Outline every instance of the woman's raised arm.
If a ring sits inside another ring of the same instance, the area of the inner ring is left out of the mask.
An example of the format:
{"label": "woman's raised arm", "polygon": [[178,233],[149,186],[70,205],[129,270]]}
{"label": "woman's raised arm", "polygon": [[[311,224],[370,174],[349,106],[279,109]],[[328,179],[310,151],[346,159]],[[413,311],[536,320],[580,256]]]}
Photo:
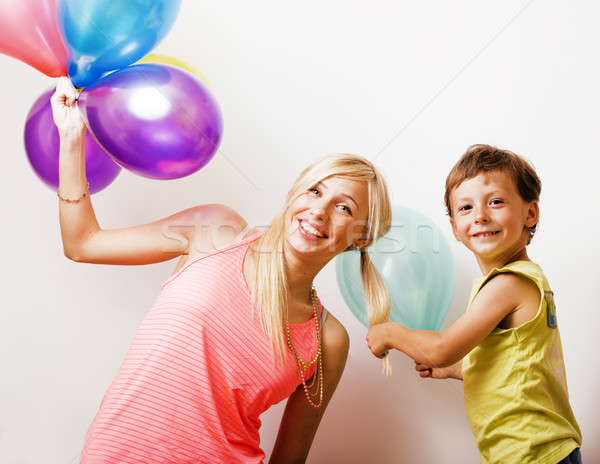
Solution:
{"label": "woman's raised arm", "polygon": [[246,226],[244,219],[234,211],[224,205],[203,205],[183,211],[162,220],[140,226],[104,231],[99,225],[91,203],[85,170],[84,140],[86,128],[76,103],[78,93],[67,77],[60,77],[52,101],[53,116],[60,135],[59,187],[59,215],[64,252],[67,257],[76,261],[107,264],[146,264],[164,261],[183,255],[188,257],[217,248],[233,240]]}

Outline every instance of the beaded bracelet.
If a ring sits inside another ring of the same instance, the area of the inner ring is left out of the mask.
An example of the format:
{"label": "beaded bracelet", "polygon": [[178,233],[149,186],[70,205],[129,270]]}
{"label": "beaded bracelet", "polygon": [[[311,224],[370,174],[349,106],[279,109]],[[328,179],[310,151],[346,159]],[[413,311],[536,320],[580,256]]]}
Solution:
{"label": "beaded bracelet", "polygon": [[57,191],[57,195],[60,201],[62,201],[68,203],[77,203],[81,201],[89,192],[89,182],[87,182],[85,191],[84,192],[79,198],[73,200],[64,198],[60,195],[60,190]]}

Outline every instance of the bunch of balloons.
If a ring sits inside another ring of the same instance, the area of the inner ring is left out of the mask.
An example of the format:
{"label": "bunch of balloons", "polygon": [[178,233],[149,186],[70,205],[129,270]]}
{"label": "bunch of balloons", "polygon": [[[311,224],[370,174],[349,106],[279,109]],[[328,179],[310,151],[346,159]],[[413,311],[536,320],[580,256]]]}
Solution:
{"label": "bunch of balloons", "polygon": [[[451,250],[441,231],[428,217],[413,209],[395,205],[393,209],[392,223],[390,231],[369,248],[370,257],[384,280],[390,296],[390,321],[397,322],[414,329],[439,331],[448,313],[454,295],[455,279],[454,265]],[[336,258],[336,272],[338,284],[345,302],[360,322],[367,327],[369,326],[366,310],[365,296],[360,275],[360,253],[356,251],[346,251]]]}
{"label": "bunch of balloons", "polygon": [[[91,136],[86,136],[85,147],[86,165],[91,192],[97,192],[110,184],[118,174],[122,166],[142,176],[158,179],[173,179],[186,176],[202,168],[215,154],[221,141],[223,125],[220,109],[202,75],[183,61],[170,56],[148,54],[166,35],[174,23],[181,5],[181,0],[135,0],[106,2],[102,0],[3,0],[0,4],[0,52],[15,57],[51,77],[68,76],[76,87],[82,88],[78,103]],[[53,123],[49,101],[52,89],[41,95],[30,110],[25,127],[25,147],[30,162],[37,175],[53,189],[58,185],[58,133]]]}

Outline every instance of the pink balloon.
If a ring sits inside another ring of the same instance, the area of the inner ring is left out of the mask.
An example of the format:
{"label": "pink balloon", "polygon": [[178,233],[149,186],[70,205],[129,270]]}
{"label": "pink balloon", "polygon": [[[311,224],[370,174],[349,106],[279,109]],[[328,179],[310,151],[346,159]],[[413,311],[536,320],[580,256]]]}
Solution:
{"label": "pink balloon", "polygon": [[0,52],[18,59],[24,62],[51,77],[67,76],[67,61],[66,50],[61,38],[57,18],[56,0],[0,0]]}

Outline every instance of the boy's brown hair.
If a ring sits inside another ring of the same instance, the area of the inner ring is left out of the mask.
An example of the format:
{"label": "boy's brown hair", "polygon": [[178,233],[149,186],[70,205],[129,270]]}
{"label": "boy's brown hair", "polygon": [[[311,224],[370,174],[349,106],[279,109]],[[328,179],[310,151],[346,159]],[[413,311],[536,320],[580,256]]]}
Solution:
{"label": "boy's brown hair", "polygon": [[[511,176],[522,199],[527,202],[539,200],[541,189],[541,181],[530,163],[521,157],[510,151],[483,144],[477,144],[469,147],[450,172],[446,180],[444,200],[448,216],[452,217],[452,209],[450,203],[450,192],[463,182],[480,174],[495,171],[505,171]],[[530,236],[529,241],[534,236],[536,225],[529,228]]]}

